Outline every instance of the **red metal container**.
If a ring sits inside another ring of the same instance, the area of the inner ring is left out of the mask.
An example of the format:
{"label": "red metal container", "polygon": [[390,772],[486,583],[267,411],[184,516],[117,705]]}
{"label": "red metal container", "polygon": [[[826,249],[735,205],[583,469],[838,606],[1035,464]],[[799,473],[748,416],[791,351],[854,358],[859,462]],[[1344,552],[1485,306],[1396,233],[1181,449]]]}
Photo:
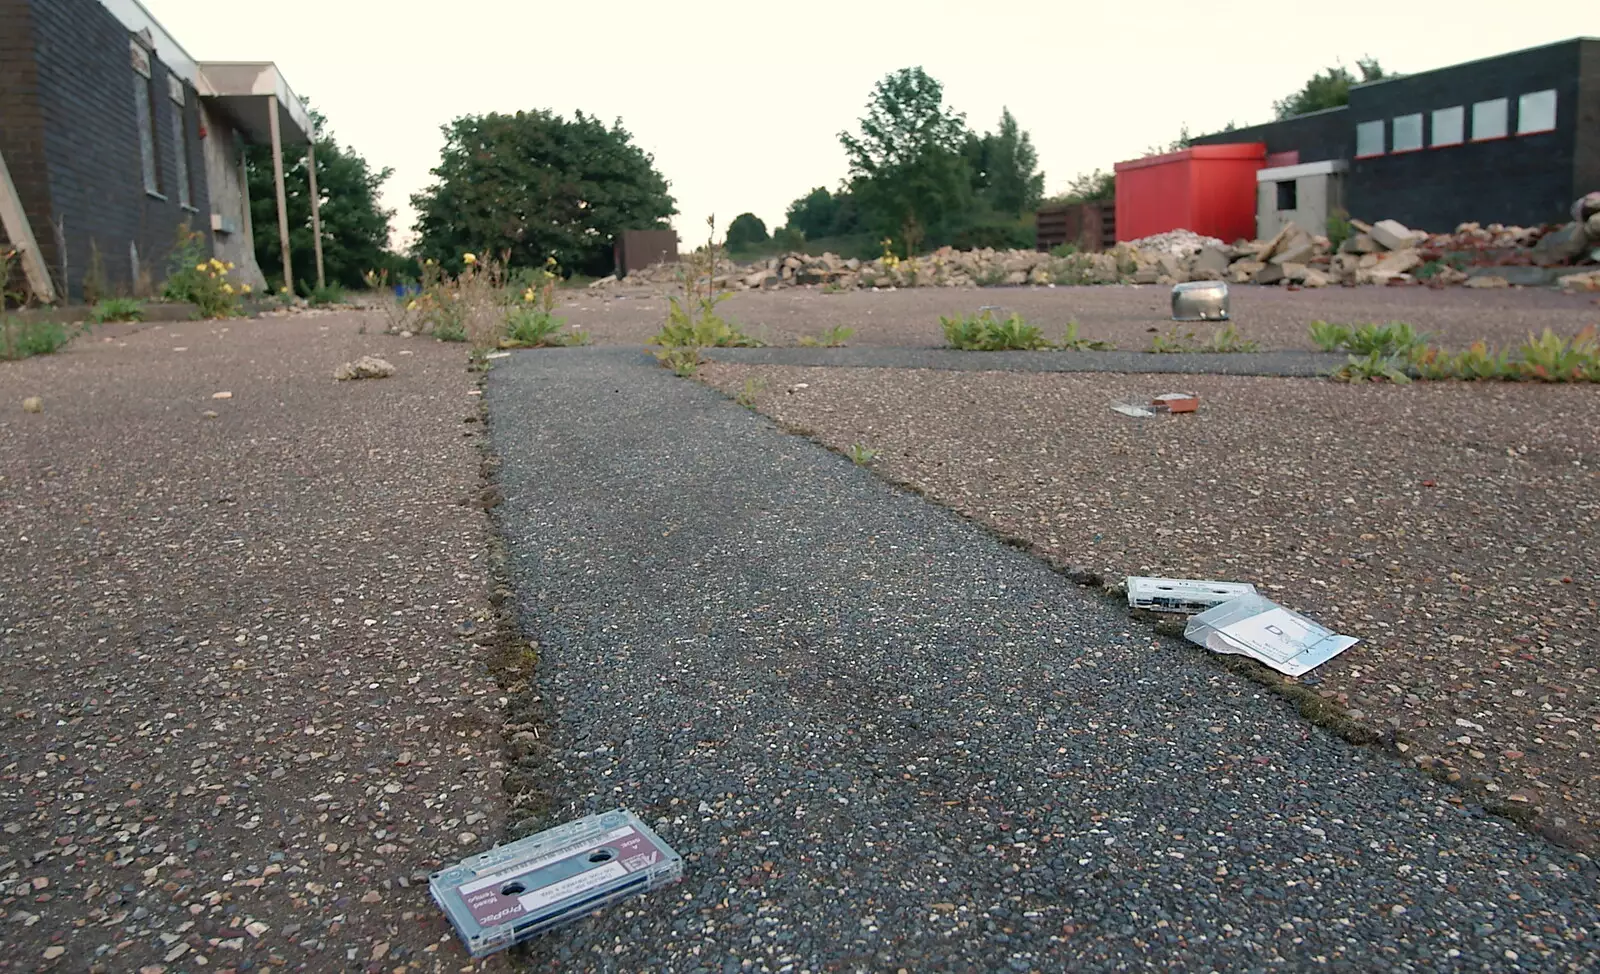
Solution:
{"label": "red metal container", "polygon": [[1173,229],[1186,229],[1229,242],[1256,237],[1257,173],[1264,165],[1267,147],[1262,142],[1196,146],[1174,152],[1115,164],[1116,184],[1116,228],[1118,241],[1134,240]]}

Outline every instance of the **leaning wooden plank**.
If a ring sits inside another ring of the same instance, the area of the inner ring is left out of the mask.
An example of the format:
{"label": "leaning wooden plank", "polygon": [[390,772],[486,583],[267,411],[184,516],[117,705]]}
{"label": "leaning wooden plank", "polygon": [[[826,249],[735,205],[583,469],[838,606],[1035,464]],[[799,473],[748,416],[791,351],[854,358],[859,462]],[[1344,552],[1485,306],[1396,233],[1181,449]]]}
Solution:
{"label": "leaning wooden plank", "polygon": [[0,154],[0,221],[11,244],[19,253],[29,286],[35,298],[44,303],[53,303],[55,299],[54,287],[3,156]]}

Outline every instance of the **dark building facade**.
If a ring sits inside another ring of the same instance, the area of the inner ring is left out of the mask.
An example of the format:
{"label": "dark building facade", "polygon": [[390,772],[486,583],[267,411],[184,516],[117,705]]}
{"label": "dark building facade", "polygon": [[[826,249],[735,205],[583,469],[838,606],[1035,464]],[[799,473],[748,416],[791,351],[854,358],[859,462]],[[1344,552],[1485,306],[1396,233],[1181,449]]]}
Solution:
{"label": "dark building facade", "polygon": [[[203,252],[234,264],[233,279],[259,287],[264,283],[254,252],[243,151],[246,144],[271,144],[276,152],[308,143],[314,128],[309,114],[272,62],[196,62],[137,0],[0,0],[0,148],[16,197],[0,200],[0,247],[21,248],[30,232],[59,300],[83,299],[85,276],[95,272],[108,293],[140,294],[165,280],[182,225],[200,235]],[[19,209],[26,226],[9,242],[4,223]]]}
{"label": "dark building facade", "polygon": [[1265,142],[1271,166],[1339,159],[1350,162],[1345,189],[1349,213],[1364,220],[1394,218],[1411,227],[1443,232],[1465,222],[1537,225],[1565,220],[1573,199],[1600,188],[1600,39],[1580,38],[1551,45],[1352,87],[1348,106],[1276,122],[1200,137],[1195,143]]}
{"label": "dark building facade", "polygon": [[199,95],[193,82],[173,70],[152,35],[132,32],[98,0],[0,0],[0,146],[40,251],[58,284],[65,283],[68,297],[81,298],[83,280],[96,251],[108,286],[126,291],[136,285],[136,258],[155,282],[161,280],[180,225],[186,221],[210,243],[209,204],[200,136]]}

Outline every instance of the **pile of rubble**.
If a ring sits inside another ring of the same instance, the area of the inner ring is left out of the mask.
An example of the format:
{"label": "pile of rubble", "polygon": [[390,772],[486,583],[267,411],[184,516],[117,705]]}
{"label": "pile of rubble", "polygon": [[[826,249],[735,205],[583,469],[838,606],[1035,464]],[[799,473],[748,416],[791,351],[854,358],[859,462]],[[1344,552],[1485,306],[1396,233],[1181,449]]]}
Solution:
{"label": "pile of rubble", "polygon": [[[792,253],[744,267],[720,258],[713,275],[718,289],[764,289],[811,285],[833,290],[886,287],[1135,284],[1170,285],[1187,281],[1208,280],[1300,287],[1412,283],[1434,286],[1505,287],[1516,281],[1555,283],[1572,290],[1600,290],[1600,271],[1593,268],[1563,275],[1558,270],[1581,262],[1600,263],[1600,196],[1597,192],[1575,203],[1572,222],[1554,229],[1464,223],[1447,235],[1414,231],[1391,219],[1372,224],[1351,220],[1351,233],[1338,243],[1289,223],[1270,239],[1229,244],[1185,230],[1175,230],[1115,246],[1105,252],[1056,255],[1030,250],[941,250],[903,260],[887,256],[867,261]],[[628,284],[678,285],[687,265],[662,264],[628,275]],[[616,285],[616,278],[603,278],[591,287]]]}
{"label": "pile of rubble", "polygon": [[1137,251],[1153,254],[1166,254],[1176,257],[1188,257],[1207,247],[1223,247],[1224,243],[1221,239],[1204,236],[1186,229],[1177,229],[1130,241],[1127,245]]}

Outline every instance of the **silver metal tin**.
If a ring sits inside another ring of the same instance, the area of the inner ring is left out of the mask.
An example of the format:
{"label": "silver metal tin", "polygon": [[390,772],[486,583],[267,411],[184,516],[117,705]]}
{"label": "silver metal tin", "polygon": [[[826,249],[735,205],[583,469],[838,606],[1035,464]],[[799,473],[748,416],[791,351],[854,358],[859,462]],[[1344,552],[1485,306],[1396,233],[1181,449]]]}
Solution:
{"label": "silver metal tin", "polygon": [[1172,319],[1176,321],[1224,321],[1231,318],[1227,283],[1219,281],[1195,281],[1174,285],[1171,296]]}

